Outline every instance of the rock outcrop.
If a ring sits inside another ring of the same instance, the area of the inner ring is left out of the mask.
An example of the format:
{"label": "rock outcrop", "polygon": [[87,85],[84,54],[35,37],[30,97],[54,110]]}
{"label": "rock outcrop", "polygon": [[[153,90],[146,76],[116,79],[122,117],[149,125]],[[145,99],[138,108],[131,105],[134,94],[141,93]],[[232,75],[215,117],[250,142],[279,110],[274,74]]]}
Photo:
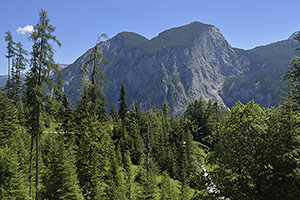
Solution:
{"label": "rock outcrop", "polygon": [[[235,76],[243,73],[239,57],[220,32],[216,27],[198,22],[193,22],[191,24],[171,29],[163,32],[153,39],[149,40],[135,33],[124,32],[100,44],[100,48],[105,56],[109,60],[110,64],[103,67],[108,79],[108,85],[103,89],[109,103],[117,104],[121,84],[125,85],[130,103],[138,102],[142,109],[150,105],[160,107],[165,97],[167,99],[173,111],[178,111],[186,107],[188,103],[202,96],[206,99],[211,99],[223,103],[222,99],[219,94],[226,76]],[[83,55],[72,64],[63,70],[63,78],[65,82],[64,90],[74,103],[79,100],[79,89],[84,75],[79,71],[85,58]]]}

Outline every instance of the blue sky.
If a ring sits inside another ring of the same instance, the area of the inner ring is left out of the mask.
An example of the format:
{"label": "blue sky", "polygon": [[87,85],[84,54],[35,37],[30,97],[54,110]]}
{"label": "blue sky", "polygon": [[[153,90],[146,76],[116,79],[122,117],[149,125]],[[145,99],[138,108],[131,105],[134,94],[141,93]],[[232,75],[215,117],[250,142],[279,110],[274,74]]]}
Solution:
{"label": "blue sky", "polygon": [[5,74],[7,70],[7,61],[5,57],[6,51],[6,44],[4,40],[5,31],[9,30],[13,33],[14,41],[21,41],[26,49],[30,51],[32,43],[27,40],[29,33],[23,35],[15,31],[27,25],[35,25],[38,20],[38,12],[39,8],[47,9],[51,24],[57,27],[55,33],[62,44],[61,48],[55,47],[56,51],[55,57],[56,62],[69,64],[73,62],[89,48],[93,46],[99,34],[104,33],[111,37],[122,31],[132,31],[151,39],[166,29],[187,24],[193,21],[199,21],[205,23],[212,24],[219,28],[222,33],[232,46],[247,49],[281,40],[286,39],[294,32],[300,30],[300,0],[294,0],[181,0],[92,0],[1,0],[0,15],[0,74]]}

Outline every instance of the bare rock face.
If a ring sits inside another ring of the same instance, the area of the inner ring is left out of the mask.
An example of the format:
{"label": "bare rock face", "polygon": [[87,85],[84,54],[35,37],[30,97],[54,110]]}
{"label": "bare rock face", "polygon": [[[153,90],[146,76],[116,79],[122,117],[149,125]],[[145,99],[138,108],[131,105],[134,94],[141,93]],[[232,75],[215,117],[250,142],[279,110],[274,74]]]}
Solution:
{"label": "bare rock face", "polygon": [[[242,69],[240,68],[239,57],[231,47],[217,28],[211,25],[203,24],[199,22],[195,22],[188,25],[171,29],[163,32],[156,37],[150,40],[134,33],[123,32],[109,40],[100,44],[100,48],[105,56],[109,60],[110,64],[103,67],[108,79],[108,85],[104,89],[107,100],[110,104],[117,104],[119,97],[120,84],[124,84],[127,91],[127,97],[130,104],[136,102],[140,104],[141,108],[146,108],[150,105],[151,106],[161,107],[164,98],[167,99],[173,111],[177,111],[186,107],[188,103],[202,96],[207,99],[211,99],[223,103],[222,98],[218,95],[226,76],[238,75],[242,73]],[[74,103],[79,100],[79,90],[83,76],[79,71],[85,58],[84,55],[62,71],[65,82],[65,91]]]}
{"label": "bare rock face", "polygon": [[[227,107],[231,108],[238,101],[244,103],[253,100],[263,107],[278,106],[286,89],[282,77],[286,72],[293,56],[300,56],[300,51],[294,51],[300,44],[294,39],[298,33],[292,34],[288,39],[248,50],[232,48],[216,27],[198,22],[194,22],[187,25],[167,30],[150,40],[140,35],[129,32],[123,32],[99,45],[102,52],[111,63],[103,67],[109,83],[103,90],[109,104],[117,106],[119,97],[121,84],[124,84],[127,91],[127,100],[129,105],[137,102],[142,109],[154,107],[160,108],[165,97],[173,112],[181,111],[192,101],[201,97],[214,100]],[[71,65],[59,65],[64,82],[64,91],[74,105],[80,98],[80,90],[82,83],[88,77],[81,72],[81,68],[86,58],[84,54]],[[8,76],[0,76],[0,86],[4,86]]]}

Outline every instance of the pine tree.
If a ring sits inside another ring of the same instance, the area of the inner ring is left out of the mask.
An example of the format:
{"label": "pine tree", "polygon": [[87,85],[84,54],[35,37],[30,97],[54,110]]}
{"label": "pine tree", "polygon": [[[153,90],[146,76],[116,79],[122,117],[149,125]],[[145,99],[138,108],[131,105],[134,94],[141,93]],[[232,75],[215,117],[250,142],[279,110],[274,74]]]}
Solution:
{"label": "pine tree", "polygon": [[126,91],[123,83],[120,90],[119,106],[119,116],[123,121],[125,118],[126,114],[128,110],[128,106],[126,102]]}
{"label": "pine tree", "polygon": [[[55,27],[50,24],[47,12],[41,9],[39,12],[39,22],[35,26],[30,38],[33,42],[32,50],[31,55],[31,68],[27,74],[26,83],[26,102],[30,110],[29,122],[32,135],[31,150],[31,158],[32,160],[33,140],[33,136],[35,136],[36,142],[36,199],[40,198],[39,197],[39,147],[40,125],[40,119],[41,107],[44,95],[42,91],[43,91],[43,86],[53,87],[53,82],[49,78],[51,72],[57,72],[58,68],[53,59],[54,53],[52,46],[49,41],[55,42],[58,46],[62,45],[60,43],[52,33],[55,31]],[[32,167],[32,161],[31,164]]]}
{"label": "pine tree", "polygon": [[185,113],[185,118],[189,119],[193,123],[191,127],[191,129],[194,139],[195,140],[202,143],[204,142],[203,138],[204,138],[208,135],[207,126],[207,121],[208,117],[207,112],[207,105],[202,96],[200,99],[195,101],[195,102],[189,104]]}

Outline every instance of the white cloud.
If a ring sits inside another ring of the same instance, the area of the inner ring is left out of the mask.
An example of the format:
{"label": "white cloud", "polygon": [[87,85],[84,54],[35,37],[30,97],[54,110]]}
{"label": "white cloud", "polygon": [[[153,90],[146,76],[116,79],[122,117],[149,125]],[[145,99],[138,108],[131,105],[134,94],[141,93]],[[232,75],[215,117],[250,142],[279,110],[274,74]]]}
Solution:
{"label": "white cloud", "polygon": [[25,25],[27,26],[17,28],[16,31],[17,33],[21,34],[25,35],[24,34],[33,32],[34,28],[32,25]]}

